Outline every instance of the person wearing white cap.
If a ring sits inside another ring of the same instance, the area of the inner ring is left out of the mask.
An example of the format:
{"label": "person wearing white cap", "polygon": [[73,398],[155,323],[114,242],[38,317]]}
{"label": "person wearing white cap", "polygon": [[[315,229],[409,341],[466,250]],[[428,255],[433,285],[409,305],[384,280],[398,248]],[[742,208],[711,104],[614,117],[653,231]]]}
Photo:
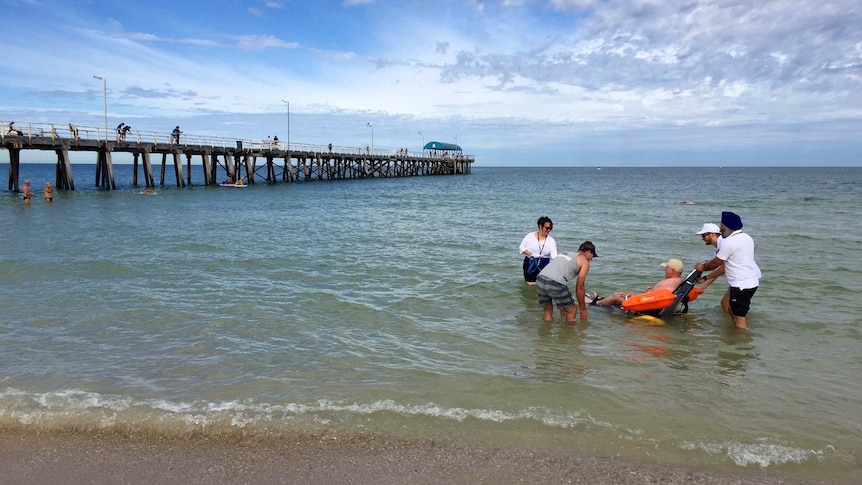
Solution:
{"label": "person wearing white cap", "polygon": [[[713,223],[705,223],[700,230],[696,234],[701,236],[705,245],[711,245],[715,248],[713,256],[717,253],[723,239],[721,233],[719,226]],[[719,277],[724,275],[724,265],[723,264],[707,275],[703,276],[703,283],[699,288],[703,291]]]}
{"label": "person wearing white cap", "polygon": [[[674,258],[660,264],[665,268],[665,278],[653,286],[646,287],[646,292],[652,291],[664,288],[673,291],[683,282],[682,273],[685,264],[680,260]],[[633,292],[616,292],[609,296],[605,297],[599,297],[598,294],[594,294],[589,304],[606,307],[611,306],[619,306],[628,298],[637,293]]]}
{"label": "person wearing white cap", "polygon": [[723,265],[729,286],[728,292],[722,300],[722,307],[731,317],[737,329],[747,329],[747,315],[749,311],[751,300],[758,288],[760,279],[762,275],[760,269],[755,260],[755,246],[753,238],[747,234],[742,232],[743,222],[738,214],[728,211],[723,211],[721,218],[721,230],[724,237],[713,259],[696,264],[695,269],[702,271],[714,270]]}

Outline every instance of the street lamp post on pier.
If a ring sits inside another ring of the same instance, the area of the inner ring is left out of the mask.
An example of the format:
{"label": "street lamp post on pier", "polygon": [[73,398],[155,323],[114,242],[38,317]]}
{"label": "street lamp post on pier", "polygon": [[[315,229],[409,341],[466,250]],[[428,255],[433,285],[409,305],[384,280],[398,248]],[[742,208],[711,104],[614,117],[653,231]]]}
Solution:
{"label": "street lamp post on pier", "polygon": [[106,81],[106,77],[97,75],[92,76],[98,80],[103,80],[104,109],[104,117],[105,137],[105,141],[107,146],[108,140],[108,133],[107,110],[107,96]]}
{"label": "street lamp post on pier", "polygon": [[422,145],[421,145],[423,153],[424,153],[425,140],[424,135],[421,131],[417,133],[421,136],[422,136]]}
{"label": "street lamp post on pier", "polygon": [[374,148],[374,132],[373,125],[369,122],[368,121],[367,126],[371,128],[371,150],[375,149]]}
{"label": "street lamp post on pier", "polygon": [[289,101],[282,99],[281,101],[287,105],[287,150],[289,153],[290,149],[290,105]]}

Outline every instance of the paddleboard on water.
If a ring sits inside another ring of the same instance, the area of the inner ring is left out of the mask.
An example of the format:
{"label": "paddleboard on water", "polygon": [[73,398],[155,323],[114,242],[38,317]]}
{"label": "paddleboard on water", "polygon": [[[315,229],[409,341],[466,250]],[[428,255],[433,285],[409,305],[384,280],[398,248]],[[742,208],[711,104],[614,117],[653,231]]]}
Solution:
{"label": "paddleboard on water", "polygon": [[631,323],[647,326],[661,326],[666,323],[660,318],[648,315],[638,315],[631,318]]}

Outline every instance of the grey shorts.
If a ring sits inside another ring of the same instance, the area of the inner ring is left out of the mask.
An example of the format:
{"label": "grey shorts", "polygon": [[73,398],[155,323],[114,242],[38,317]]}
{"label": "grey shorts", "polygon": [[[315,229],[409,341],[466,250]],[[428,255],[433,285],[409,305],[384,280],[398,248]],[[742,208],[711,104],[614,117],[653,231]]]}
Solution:
{"label": "grey shorts", "polygon": [[541,275],[536,279],[536,290],[539,304],[544,307],[552,303],[556,305],[558,309],[563,309],[575,306],[575,302],[572,293],[567,285],[559,283]]}

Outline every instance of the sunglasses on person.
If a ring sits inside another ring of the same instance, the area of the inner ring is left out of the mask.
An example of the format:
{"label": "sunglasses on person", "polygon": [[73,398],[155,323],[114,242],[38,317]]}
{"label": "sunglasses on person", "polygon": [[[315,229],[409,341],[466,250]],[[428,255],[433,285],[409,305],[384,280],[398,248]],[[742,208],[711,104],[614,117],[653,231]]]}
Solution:
{"label": "sunglasses on person", "polygon": [[544,228],[542,229],[548,230],[546,231],[550,231],[554,228],[553,227],[552,225],[546,225],[542,227]]}

